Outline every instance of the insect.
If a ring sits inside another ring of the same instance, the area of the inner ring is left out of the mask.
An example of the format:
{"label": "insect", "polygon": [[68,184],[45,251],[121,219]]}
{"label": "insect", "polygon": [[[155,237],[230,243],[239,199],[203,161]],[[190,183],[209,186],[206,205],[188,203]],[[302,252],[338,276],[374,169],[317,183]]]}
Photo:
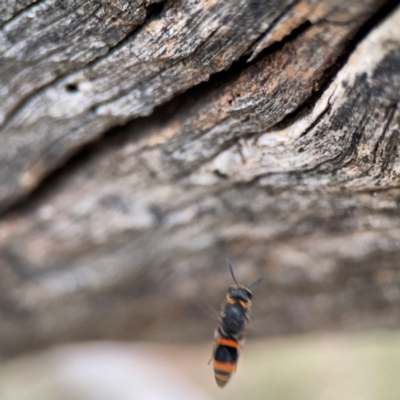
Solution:
{"label": "insect", "polygon": [[264,274],[254,282],[246,286],[239,284],[235,278],[231,262],[227,259],[227,264],[236,285],[230,286],[227,292],[225,301],[223,302],[218,324],[215,331],[214,338],[214,346],[212,358],[213,362],[214,373],[216,381],[219,387],[225,386],[236,369],[240,351],[244,343],[244,338],[246,327],[249,321],[251,305],[251,300],[253,296],[252,289],[260,284],[267,278],[268,274]]}

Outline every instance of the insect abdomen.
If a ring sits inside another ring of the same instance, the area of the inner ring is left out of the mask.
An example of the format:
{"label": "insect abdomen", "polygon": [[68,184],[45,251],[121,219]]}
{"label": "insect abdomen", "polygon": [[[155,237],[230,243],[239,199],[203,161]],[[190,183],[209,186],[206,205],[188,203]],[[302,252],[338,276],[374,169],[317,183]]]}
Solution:
{"label": "insect abdomen", "polygon": [[228,381],[232,373],[236,370],[236,366],[239,354],[238,349],[239,349],[239,345],[237,340],[220,338],[217,343],[217,347],[215,351],[214,358],[214,372],[216,380],[218,386],[223,387]]}

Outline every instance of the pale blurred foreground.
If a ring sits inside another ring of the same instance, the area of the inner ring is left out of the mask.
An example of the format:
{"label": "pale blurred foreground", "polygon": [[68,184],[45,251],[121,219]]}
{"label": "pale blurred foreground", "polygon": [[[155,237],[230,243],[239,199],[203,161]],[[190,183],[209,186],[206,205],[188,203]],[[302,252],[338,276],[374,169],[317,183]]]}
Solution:
{"label": "pale blurred foreground", "polygon": [[258,341],[248,339],[236,374],[225,389],[216,388],[211,369],[207,364],[211,351],[211,343],[188,346],[151,344],[147,343],[124,344],[103,342],[65,346],[3,364],[0,370],[0,400],[207,400],[211,399],[326,400],[400,400],[400,382],[398,378],[400,362],[400,333],[377,333],[334,336],[323,335],[317,336],[290,337]]}

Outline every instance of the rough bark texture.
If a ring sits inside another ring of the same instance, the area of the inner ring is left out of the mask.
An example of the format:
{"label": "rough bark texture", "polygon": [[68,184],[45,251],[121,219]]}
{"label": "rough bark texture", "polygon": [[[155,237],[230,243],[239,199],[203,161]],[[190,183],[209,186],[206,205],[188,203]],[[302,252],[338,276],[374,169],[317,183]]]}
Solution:
{"label": "rough bark texture", "polygon": [[[169,1],[155,6],[145,2],[41,1],[32,5],[9,2],[0,38],[1,114],[4,120],[0,137],[0,208],[5,212],[0,223],[0,352],[8,355],[58,341],[92,338],[125,338],[190,339],[211,336],[213,320],[205,324],[198,298],[218,304],[231,281],[223,261],[227,255],[234,261],[240,281],[250,281],[267,269],[272,278],[257,294],[256,308],[263,335],[319,329],[353,329],[400,326],[400,271],[395,261],[400,253],[399,179],[400,169],[399,131],[400,121],[400,12],[395,1],[372,0],[354,1],[197,1]],[[66,158],[103,134],[108,128],[153,113],[112,131],[63,165]],[[62,168],[43,181],[57,166]],[[21,203],[21,196],[34,192]]]}

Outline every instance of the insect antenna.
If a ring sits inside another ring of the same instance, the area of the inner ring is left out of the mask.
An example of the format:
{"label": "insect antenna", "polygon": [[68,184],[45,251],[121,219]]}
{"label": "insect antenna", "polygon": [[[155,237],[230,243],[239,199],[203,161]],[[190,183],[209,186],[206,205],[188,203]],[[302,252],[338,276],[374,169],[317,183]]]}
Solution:
{"label": "insect antenna", "polygon": [[235,283],[239,286],[240,286],[237,281],[234,275],[233,268],[230,260],[227,257],[226,261],[230,271],[233,279]]}
{"label": "insect antenna", "polygon": [[259,286],[269,275],[270,274],[266,273],[259,278],[258,279],[247,286],[249,288],[255,288]]}

